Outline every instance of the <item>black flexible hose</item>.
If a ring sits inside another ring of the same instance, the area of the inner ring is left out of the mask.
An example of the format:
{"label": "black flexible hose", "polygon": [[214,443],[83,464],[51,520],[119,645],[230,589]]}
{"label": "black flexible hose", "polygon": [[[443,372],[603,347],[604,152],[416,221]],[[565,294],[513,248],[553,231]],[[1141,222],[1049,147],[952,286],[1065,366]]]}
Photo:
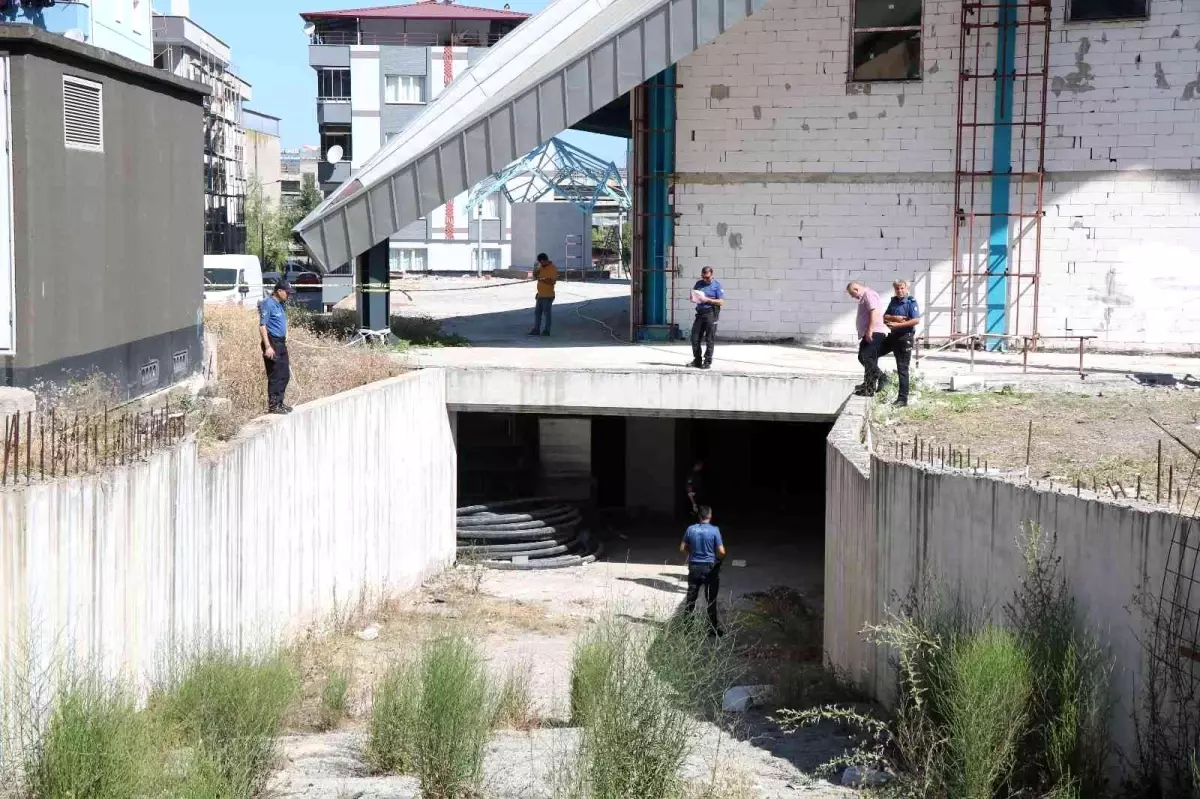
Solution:
{"label": "black flexible hose", "polygon": [[534,497],[482,503],[457,509],[457,551],[460,556],[470,558],[482,557],[481,564],[489,568],[522,570],[545,568],[562,568],[592,562],[597,554],[589,546],[589,533],[585,530],[577,530],[584,521],[579,509],[557,497]]}

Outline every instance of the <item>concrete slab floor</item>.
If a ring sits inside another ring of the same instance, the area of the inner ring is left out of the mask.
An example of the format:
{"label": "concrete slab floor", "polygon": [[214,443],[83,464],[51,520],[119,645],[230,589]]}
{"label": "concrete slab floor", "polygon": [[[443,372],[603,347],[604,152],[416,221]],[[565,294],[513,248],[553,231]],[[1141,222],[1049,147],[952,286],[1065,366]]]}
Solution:
{"label": "concrete slab floor", "polygon": [[[467,337],[473,346],[456,348],[416,348],[398,357],[413,367],[435,367],[664,372],[685,368],[691,357],[687,342],[631,344],[627,341],[629,320],[629,282],[624,280],[560,283],[554,308],[553,336],[530,337],[534,288],[529,282],[454,278],[411,279],[402,284],[408,295],[393,292],[393,312],[408,315],[425,315],[444,320],[445,330]],[[976,353],[973,365],[968,352],[935,352],[922,358],[915,372],[936,385],[961,389],[1016,382],[1079,384],[1077,351],[1039,352],[1030,355],[1028,371],[1023,370],[1020,354]],[[862,375],[854,352],[847,348],[786,344],[718,342],[713,371],[737,374],[805,375],[856,378]],[[1160,373],[1179,377],[1200,373],[1200,359],[1190,356],[1085,354],[1086,383],[1128,382],[1127,374]],[[847,327],[852,323],[853,306],[847,305]],[[686,329],[691,319],[676,320]]]}

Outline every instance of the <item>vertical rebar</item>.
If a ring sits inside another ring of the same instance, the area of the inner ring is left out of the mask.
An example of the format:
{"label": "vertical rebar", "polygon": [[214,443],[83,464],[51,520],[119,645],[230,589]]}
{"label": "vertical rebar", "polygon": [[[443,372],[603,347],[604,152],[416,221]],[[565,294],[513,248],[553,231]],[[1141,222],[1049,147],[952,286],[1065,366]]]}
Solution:
{"label": "vertical rebar", "polygon": [[1141,497],[1141,475],[1138,473],[1137,478],[1135,493],[1135,499],[1140,501]]}
{"label": "vertical rebar", "polygon": [[21,439],[21,414],[19,410],[15,415],[14,424],[14,445],[13,468],[13,484],[19,483],[20,469]]}
{"label": "vertical rebar", "polygon": [[80,449],[79,432],[79,418],[77,414],[73,424],[73,434],[75,453],[75,466],[77,473],[79,470]]}
{"label": "vertical rebar", "polygon": [[1030,418],[1028,426],[1027,438],[1026,467],[1029,467],[1031,462],[1032,442],[1032,438],[1033,420]]}
{"label": "vertical rebar", "polygon": [[26,412],[26,480],[27,484],[31,482],[32,448],[32,423],[33,411]]}
{"label": "vertical rebar", "polygon": [[1081,478],[1077,478],[1077,497],[1081,497],[1082,487],[1082,482]]}
{"label": "vertical rebar", "polygon": [[1173,470],[1174,472],[1173,464],[1169,464],[1168,473],[1167,502],[1170,506],[1173,490]]}
{"label": "vertical rebar", "polygon": [[1155,502],[1159,503],[1161,500],[1162,457],[1162,441],[1160,437],[1157,444],[1156,475],[1156,483]]}
{"label": "vertical rebar", "polygon": [[104,452],[103,450],[104,465],[108,465],[110,461],[109,440],[109,427],[108,408],[105,406],[103,417]]}
{"label": "vertical rebar", "polygon": [[0,477],[0,484],[7,484],[8,466],[11,442],[10,427],[12,423],[11,417],[5,417],[5,436],[3,458],[3,471]]}
{"label": "vertical rebar", "polygon": [[56,433],[56,411],[52,408],[50,420],[51,472],[51,477],[57,476],[57,466],[56,462],[57,458]]}
{"label": "vertical rebar", "polygon": [[40,475],[43,480],[46,474],[45,467],[45,421],[43,417],[39,416],[39,424],[40,450],[39,454],[40,462]]}

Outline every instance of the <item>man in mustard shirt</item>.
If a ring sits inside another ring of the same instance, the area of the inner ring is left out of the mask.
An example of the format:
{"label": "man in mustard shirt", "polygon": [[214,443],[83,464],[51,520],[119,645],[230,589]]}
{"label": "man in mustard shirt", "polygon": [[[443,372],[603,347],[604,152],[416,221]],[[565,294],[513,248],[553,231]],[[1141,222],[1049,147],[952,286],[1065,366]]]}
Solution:
{"label": "man in mustard shirt", "polygon": [[558,277],[558,269],[544,252],[537,255],[538,265],[533,269],[533,274],[536,281],[535,316],[534,325],[528,335],[538,335],[547,336],[551,335],[552,307],[555,297],[555,287]]}

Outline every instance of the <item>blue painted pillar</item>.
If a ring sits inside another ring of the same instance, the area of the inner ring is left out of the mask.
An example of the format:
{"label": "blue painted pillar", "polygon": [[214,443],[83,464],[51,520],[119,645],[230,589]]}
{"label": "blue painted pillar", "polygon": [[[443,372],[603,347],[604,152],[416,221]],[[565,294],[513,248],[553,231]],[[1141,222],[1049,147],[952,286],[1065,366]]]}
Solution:
{"label": "blue painted pillar", "polygon": [[389,259],[390,241],[386,239],[371,247],[368,251],[357,256],[355,268],[356,281],[359,285],[356,300],[360,328],[375,331],[388,329],[390,324],[390,298],[388,286],[390,280]]}
{"label": "blue painted pillar", "polygon": [[[998,13],[996,77],[993,138],[989,241],[987,267],[985,333],[1000,335],[1007,333],[1008,272],[1010,268],[1009,242],[1013,125],[1013,104],[1017,19],[1016,0],[1002,0]],[[999,339],[987,339],[989,349],[1003,349],[1004,341]]]}
{"label": "blue painted pillar", "polygon": [[647,215],[644,260],[643,320],[647,326],[662,326],[667,324],[668,317],[667,276],[665,270],[669,268],[674,236],[674,220],[670,194],[671,176],[675,172],[676,68],[671,66],[649,80],[647,88],[646,176],[644,202]]}

